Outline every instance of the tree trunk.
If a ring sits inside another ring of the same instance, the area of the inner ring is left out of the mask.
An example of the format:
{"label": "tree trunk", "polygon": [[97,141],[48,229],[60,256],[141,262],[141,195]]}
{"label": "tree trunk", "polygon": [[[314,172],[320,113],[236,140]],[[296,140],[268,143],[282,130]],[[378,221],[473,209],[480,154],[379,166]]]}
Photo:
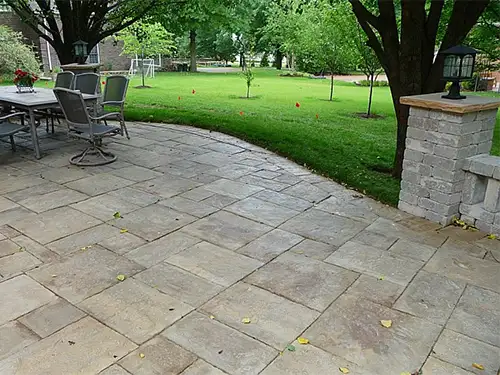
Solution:
{"label": "tree trunk", "polygon": [[370,117],[371,113],[372,99],[373,93],[374,77],[374,73],[371,73],[369,81],[370,85],[369,93],[369,97],[367,113],[367,117]]}
{"label": "tree trunk", "polygon": [[332,72],[331,74],[330,89],[330,93],[329,100],[332,101],[333,99],[334,83],[334,77]]}
{"label": "tree trunk", "polygon": [[246,53],[242,52],[240,54],[240,66],[242,69],[243,72],[246,68],[246,59],[245,54]]}
{"label": "tree trunk", "polygon": [[247,96],[246,94],[247,100],[250,96],[250,86],[251,85],[247,84]]}
{"label": "tree trunk", "polygon": [[144,62],[144,46],[142,46],[141,61],[141,71],[142,85],[144,88],[145,84],[145,79]]}
{"label": "tree trunk", "polygon": [[283,54],[278,48],[276,51],[274,65],[278,71],[282,69],[283,59]]}
{"label": "tree trunk", "polygon": [[189,36],[189,40],[190,60],[190,71],[193,72],[197,72],[197,66],[196,45],[196,32],[195,30],[191,30]]}

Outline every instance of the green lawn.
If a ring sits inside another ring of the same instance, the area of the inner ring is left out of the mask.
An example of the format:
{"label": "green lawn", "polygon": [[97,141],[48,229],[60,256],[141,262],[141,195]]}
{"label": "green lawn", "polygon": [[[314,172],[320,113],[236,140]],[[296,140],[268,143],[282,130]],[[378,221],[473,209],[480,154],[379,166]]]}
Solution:
{"label": "green lawn", "polygon": [[363,112],[367,104],[368,89],[354,86],[350,83],[338,82],[335,87],[335,97],[333,102],[328,101],[329,81],[303,78],[278,77],[276,70],[257,70],[250,100],[239,98],[245,95],[245,81],[237,74],[188,74],[166,73],[146,81],[153,89],[136,89],[140,81],[137,77],[131,82],[127,98],[126,119],[134,120],[188,124],[224,132],[264,147],[287,157],[318,172],[355,188],[385,202],[396,204],[400,182],[385,174],[374,171],[370,167],[377,166],[391,168],[395,146],[395,123],[389,90],[385,88],[375,88],[373,109],[375,113],[385,116],[380,119],[361,119],[355,116],[355,112]]}

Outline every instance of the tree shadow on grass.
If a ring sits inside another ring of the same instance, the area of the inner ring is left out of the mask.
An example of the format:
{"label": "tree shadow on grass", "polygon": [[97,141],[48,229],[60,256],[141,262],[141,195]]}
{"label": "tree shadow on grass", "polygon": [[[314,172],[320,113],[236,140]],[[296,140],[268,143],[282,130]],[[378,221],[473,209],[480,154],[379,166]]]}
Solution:
{"label": "tree shadow on grass", "polygon": [[252,100],[256,100],[261,98],[261,95],[251,96],[248,98],[245,96],[229,95],[230,100],[231,99],[235,99]]}

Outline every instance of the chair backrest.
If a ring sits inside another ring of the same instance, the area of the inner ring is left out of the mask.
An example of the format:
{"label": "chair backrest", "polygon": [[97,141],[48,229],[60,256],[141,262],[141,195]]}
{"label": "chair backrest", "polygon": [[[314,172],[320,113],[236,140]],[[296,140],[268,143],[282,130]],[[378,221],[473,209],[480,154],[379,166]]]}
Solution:
{"label": "chair backrest", "polygon": [[54,87],[57,88],[62,88],[71,89],[74,77],[74,73],[69,71],[64,71],[66,72],[61,72],[57,74],[55,83]]}
{"label": "chair backrest", "polygon": [[85,94],[89,94],[93,95],[97,93],[98,86],[100,78],[99,74],[93,73],[83,73],[75,76],[74,81],[73,89]]}
{"label": "chair backrest", "polygon": [[63,112],[70,129],[85,128],[90,128],[90,134],[92,137],[92,128],[90,118],[81,92],[62,88],[55,88],[53,91]]}
{"label": "chair backrest", "polygon": [[104,91],[103,102],[113,102],[117,104],[123,103],[125,101],[125,97],[128,89],[129,79],[125,76],[120,75],[111,76],[107,77]]}

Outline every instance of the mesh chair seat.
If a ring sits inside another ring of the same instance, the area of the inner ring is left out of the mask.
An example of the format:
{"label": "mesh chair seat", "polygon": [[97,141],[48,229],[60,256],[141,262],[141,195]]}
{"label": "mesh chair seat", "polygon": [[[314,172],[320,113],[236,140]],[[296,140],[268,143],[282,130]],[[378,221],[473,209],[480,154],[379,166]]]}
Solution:
{"label": "mesh chair seat", "polygon": [[[28,131],[29,127],[25,125],[24,118],[25,114],[22,112],[16,112],[18,113],[13,113],[5,115],[0,118],[0,138],[9,137],[11,145],[13,151],[16,151],[16,147],[14,139],[14,135],[19,132],[24,131]],[[13,123],[5,120],[10,119],[8,118],[20,117],[20,123]]]}
{"label": "mesh chair seat", "polygon": [[13,135],[19,132],[24,131],[28,129],[28,127],[22,124],[18,124],[9,122],[4,122],[0,121],[0,137],[5,137]]}
{"label": "mesh chair seat", "polygon": [[[124,119],[124,104],[129,82],[128,78],[120,75],[110,76],[106,79],[106,83],[104,91],[103,100],[101,104],[103,108],[101,115],[105,115],[107,116],[103,119],[106,124],[106,119],[110,117],[112,113],[113,115],[120,123],[122,135],[126,135],[128,139],[130,139]],[[104,112],[104,106],[119,107],[116,112]]]}
{"label": "mesh chair seat", "polygon": [[120,134],[121,130],[119,127],[113,126],[109,126],[101,124],[92,123],[89,128],[70,128],[70,132],[78,133],[78,136],[84,136],[90,139],[91,133],[95,137],[114,136],[112,135]]}

